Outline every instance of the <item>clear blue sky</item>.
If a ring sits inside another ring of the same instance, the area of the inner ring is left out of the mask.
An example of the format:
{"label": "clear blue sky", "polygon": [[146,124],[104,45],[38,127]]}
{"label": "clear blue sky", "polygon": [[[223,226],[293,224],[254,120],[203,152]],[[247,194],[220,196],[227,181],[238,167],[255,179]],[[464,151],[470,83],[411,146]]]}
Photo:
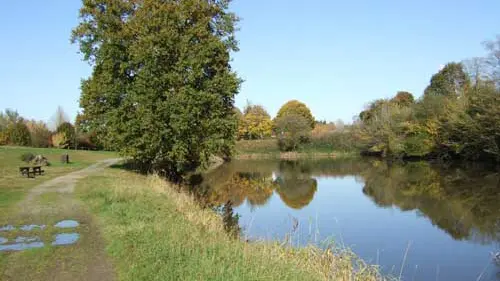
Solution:
{"label": "clear blue sky", "polygon": [[[317,119],[335,120],[339,118],[349,122],[371,100],[390,96],[399,90],[407,90],[419,97],[431,77],[442,64],[484,54],[481,42],[500,34],[500,1],[496,0],[421,0],[417,1],[371,0],[338,1],[333,0],[235,0],[231,7],[242,19],[238,35],[241,51],[234,55],[233,66],[245,81],[235,103],[242,108],[248,100],[263,104],[273,116],[283,103],[291,99],[301,100],[310,107]],[[90,74],[90,67],[82,61],[76,47],[69,43],[70,31],[76,24],[80,0],[27,0],[4,2],[0,11],[0,107],[17,109],[22,116],[48,121],[60,104],[73,119],[78,109],[80,79]]]}

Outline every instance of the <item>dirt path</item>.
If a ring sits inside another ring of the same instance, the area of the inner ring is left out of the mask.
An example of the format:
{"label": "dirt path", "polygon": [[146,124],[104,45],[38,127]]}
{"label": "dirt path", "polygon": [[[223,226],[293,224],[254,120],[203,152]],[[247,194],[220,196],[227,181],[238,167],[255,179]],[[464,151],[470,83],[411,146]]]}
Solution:
{"label": "dirt path", "polygon": [[[46,182],[32,189],[18,205],[12,209],[12,214],[8,215],[7,224],[14,226],[14,230],[0,232],[0,237],[12,241],[24,237],[37,238],[44,243],[44,247],[27,251],[5,252],[0,252],[0,280],[28,280],[32,281],[53,280],[97,280],[101,281],[114,280],[114,272],[106,257],[104,250],[105,245],[101,237],[99,228],[89,213],[87,209],[74,194],[77,181],[116,163],[121,159],[109,159],[97,163],[86,168]],[[53,246],[57,234],[75,234],[80,237],[75,244],[63,246]],[[57,223],[64,220],[74,220],[80,224],[75,228],[63,229],[55,227]],[[28,231],[21,230],[24,225],[34,225],[41,226]]]}

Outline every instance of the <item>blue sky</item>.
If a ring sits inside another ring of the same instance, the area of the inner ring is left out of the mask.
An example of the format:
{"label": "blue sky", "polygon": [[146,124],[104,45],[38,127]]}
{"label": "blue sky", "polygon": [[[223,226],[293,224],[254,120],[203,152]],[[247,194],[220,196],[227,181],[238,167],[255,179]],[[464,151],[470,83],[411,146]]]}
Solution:
{"label": "blue sky", "polygon": [[[242,18],[238,35],[241,50],[234,55],[233,66],[245,81],[236,100],[236,106],[243,107],[247,100],[264,105],[273,116],[282,104],[291,99],[301,100],[310,107],[317,119],[335,120],[340,118],[348,123],[370,100],[392,96],[397,90],[406,90],[420,96],[431,76],[443,64],[485,54],[481,42],[500,34],[500,1],[494,0],[467,1],[463,0],[421,0],[417,1],[373,0],[338,1],[333,0],[235,0],[231,7]],[[48,121],[60,104],[73,119],[78,109],[80,79],[90,74],[90,68],[77,52],[77,47],[69,43],[70,30],[78,23],[77,16],[80,0],[26,0],[4,2],[0,14],[0,108],[16,108],[22,116]]]}

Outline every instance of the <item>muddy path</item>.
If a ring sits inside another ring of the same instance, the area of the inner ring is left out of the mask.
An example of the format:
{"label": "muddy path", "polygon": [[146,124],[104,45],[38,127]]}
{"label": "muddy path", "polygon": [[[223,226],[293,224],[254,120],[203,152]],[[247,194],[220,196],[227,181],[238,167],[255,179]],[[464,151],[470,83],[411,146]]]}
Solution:
{"label": "muddy path", "polygon": [[[0,280],[4,281],[25,280],[35,281],[42,280],[115,280],[115,275],[111,264],[107,259],[104,249],[105,245],[97,223],[92,217],[85,206],[77,197],[75,193],[75,187],[78,181],[105,168],[117,163],[121,159],[108,159],[97,163],[86,168],[51,180],[36,186],[27,193],[24,199],[2,216],[0,223]],[[66,225],[59,223],[68,220],[73,223]],[[61,237],[66,239],[68,243],[59,243]]]}

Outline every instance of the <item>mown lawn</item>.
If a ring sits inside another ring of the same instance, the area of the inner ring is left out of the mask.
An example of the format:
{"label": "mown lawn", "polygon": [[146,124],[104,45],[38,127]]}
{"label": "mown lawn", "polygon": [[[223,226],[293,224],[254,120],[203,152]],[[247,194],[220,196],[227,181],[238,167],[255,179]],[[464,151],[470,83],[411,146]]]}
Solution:
{"label": "mown lawn", "polygon": [[[117,157],[116,153],[110,152],[81,151],[46,148],[14,147],[6,146],[0,146],[0,210],[4,208],[8,207],[22,199],[26,191],[35,186],[43,182],[51,179],[88,166],[100,160]],[[49,167],[44,167],[45,175],[33,178],[27,178],[20,175],[19,171],[19,167],[24,166],[30,166],[21,161],[21,155],[25,153],[32,153],[35,155],[42,155],[46,157],[51,164]],[[62,164],[60,160],[61,155],[68,153],[71,164]]]}

